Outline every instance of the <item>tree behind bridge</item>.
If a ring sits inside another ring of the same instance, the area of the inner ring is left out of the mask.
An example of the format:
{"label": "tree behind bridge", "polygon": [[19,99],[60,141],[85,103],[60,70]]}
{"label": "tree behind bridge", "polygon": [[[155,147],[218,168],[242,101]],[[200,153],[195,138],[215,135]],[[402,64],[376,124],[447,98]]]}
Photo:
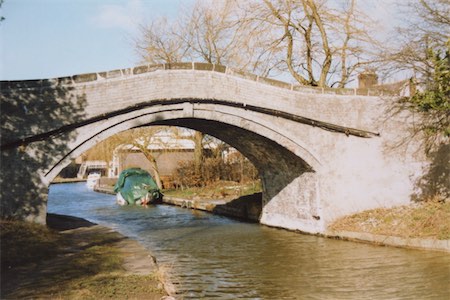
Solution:
{"label": "tree behind bridge", "polygon": [[166,127],[152,126],[154,127],[145,127],[128,130],[115,135],[97,144],[86,152],[86,159],[91,160],[103,160],[109,163],[117,152],[130,150],[132,149],[136,149],[142,153],[149,162],[155,181],[160,189],[162,188],[162,184],[155,153],[151,148],[151,144],[157,143],[159,148],[164,149],[164,141],[157,138],[158,133],[164,132],[170,130]]}
{"label": "tree behind bridge", "polygon": [[407,108],[419,113],[421,122],[416,128],[416,132],[424,135],[427,152],[443,143],[448,143],[450,135],[450,62],[449,54],[450,50],[450,2],[446,0],[417,0],[400,7],[406,20],[404,25],[398,28],[395,33],[399,42],[388,54],[389,66],[393,72],[405,72],[411,76],[416,89],[415,93],[402,99],[402,104]]}
{"label": "tree behind bridge", "polygon": [[436,195],[449,199],[450,192],[450,79],[450,2],[446,0],[418,0],[409,2],[401,7],[406,22],[394,33],[399,43],[387,53],[390,64],[386,65],[394,72],[407,72],[411,77],[412,84],[416,87],[416,92],[400,100],[400,109],[408,109],[416,114],[413,135],[423,137],[424,147],[432,162],[428,172],[420,181],[421,195],[418,195],[418,199],[426,199]]}
{"label": "tree behind bridge", "polygon": [[371,24],[368,17],[359,9],[356,0],[345,1],[303,0],[298,1],[286,0],[243,1],[229,0],[222,1],[197,1],[192,8],[185,9],[175,22],[170,22],[166,19],[161,19],[142,26],[141,36],[136,40],[136,47],[143,60],[148,63],[170,63],[184,61],[199,61],[226,65],[239,70],[255,73],[261,76],[289,76],[301,85],[334,86],[344,87],[348,83],[352,81],[356,72],[380,62],[372,49],[379,46],[370,33]]}

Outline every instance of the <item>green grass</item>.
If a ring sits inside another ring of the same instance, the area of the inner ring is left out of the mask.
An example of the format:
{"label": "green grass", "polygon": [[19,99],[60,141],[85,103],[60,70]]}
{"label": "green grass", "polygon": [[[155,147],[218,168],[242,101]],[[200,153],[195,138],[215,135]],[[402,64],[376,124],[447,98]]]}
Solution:
{"label": "green grass", "polygon": [[15,221],[0,221],[1,255],[1,266],[2,270],[9,269],[29,263],[36,263],[47,257],[51,257],[57,254],[68,242],[63,237],[41,225]]}

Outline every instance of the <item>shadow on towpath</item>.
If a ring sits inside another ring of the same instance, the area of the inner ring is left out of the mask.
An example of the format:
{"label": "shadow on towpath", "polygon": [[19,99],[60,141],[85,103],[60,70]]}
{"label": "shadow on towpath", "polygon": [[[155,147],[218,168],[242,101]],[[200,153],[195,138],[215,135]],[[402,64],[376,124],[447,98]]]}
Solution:
{"label": "shadow on towpath", "polygon": [[[164,285],[160,282],[154,257],[144,248],[135,241],[131,240],[108,228],[78,218],[60,215],[48,214],[47,221],[53,240],[47,245],[52,248],[47,254],[36,244],[22,247],[21,251],[41,251],[41,256],[36,260],[31,259],[25,263],[5,265],[2,256],[1,299],[48,298],[78,299],[121,298],[148,299],[163,299],[167,294],[164,290]],[[12,245],[10,240],[12,236],[2,236],[2,243]],[[16,241],[21,238],[16,236]]]}

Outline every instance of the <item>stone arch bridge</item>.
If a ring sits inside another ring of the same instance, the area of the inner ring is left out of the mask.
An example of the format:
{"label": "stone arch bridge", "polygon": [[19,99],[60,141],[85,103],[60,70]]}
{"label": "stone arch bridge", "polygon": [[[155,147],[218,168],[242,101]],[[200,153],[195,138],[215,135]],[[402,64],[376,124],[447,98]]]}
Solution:
{"label": "stone arch bridge", "polygon": [[49,183],[75,158],[97,143],[121,131],[147,125],[175,125],[198,130],[216,137],[233,146],[246,156],[258,169],[263,185],[263,210],[259,221],[267,225],[313,233],[323,233],[331,222],[341,216],[371,208],[384,207],[408,203],[414,188],[414,182],[421,173],[424,158],[416,157],[416,148],[410,144],[392,147],[406,136],[408,128],[402,116],[385,117],[394,96],[383,96],[378,91],[367,89],[328,89],[297,86],[216,65],[200,63],[180,63],[142,66],[133,68],[44,80],[1,82],[2,136],[1,195],[2,215],[18,217],[45,223],[46,202]]}

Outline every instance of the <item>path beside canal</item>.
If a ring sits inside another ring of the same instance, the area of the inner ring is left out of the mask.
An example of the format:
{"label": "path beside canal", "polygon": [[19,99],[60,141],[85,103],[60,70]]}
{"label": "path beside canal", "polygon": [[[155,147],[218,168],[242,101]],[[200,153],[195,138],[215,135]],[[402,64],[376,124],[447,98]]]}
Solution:
{"label": "path beside canal", "polygon": [[[43,298],[63,298],[89,299],[118,297],[138,299],[174,299],[167,295],[174,293],[173,287],[158,267],[155,257],[145,248],[137,242],[118,233],[109,228],[92,223],[86,220],[74,217],[52,214],[47,215],[47,226],[52,231],[44,234],[60,241],[55,245],[45,246],[48,241],[44,240],[40,241],[37,229],[30,228],[30,232],[16,233],[28,235],[37,241],[24,246],[16,251],[32,251],[27,256],[39,255],[40,259],[30,262],[20,263],[8,259],[9,255],[2,252],[2,262],[8,264],[7,268],[2,267],[2,280],[1,299]],[[2,238],[2,242],[6,242],[11,247],[19,247],[16,241],[23,240],[12,233]],[[41,251],[43,247],[50,247],[48,255]],[[4,224],[10,227],[15,225]],[[34,253],[39,250],[43,253]],[[13,239],[8,241],[3,238]]]}

